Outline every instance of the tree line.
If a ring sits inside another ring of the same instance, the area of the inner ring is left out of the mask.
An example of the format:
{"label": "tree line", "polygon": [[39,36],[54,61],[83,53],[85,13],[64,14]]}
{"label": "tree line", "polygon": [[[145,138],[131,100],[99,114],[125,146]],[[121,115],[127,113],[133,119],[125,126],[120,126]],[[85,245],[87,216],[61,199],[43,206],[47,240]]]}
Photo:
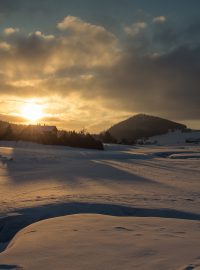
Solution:
{"label": "tree line", "polygon": [[29,125],[30,126],[22,125],[15,125],[0,121],[0,140],[13,141],[27,141],[32,142],[49,145],[61,145],[65,146],[82,148],[104,150],[103,144],[101,141],[95,138],[87,132],[83,131],[78,132],[74,131],[62,131],[50,132],[52,131],[41,132],[40,129],[41,126],[37,126]]}

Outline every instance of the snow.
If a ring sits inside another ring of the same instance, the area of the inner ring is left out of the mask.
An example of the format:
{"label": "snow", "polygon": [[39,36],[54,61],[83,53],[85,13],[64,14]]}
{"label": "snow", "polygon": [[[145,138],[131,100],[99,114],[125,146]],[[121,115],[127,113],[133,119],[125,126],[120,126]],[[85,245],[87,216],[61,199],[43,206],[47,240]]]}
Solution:
{"label": "snow", "polygon": [[161,135],[150,137],[147,141],[150,143],[160,145],[180,145],[185,144],[186,140],[199,140],[200,143],[200,131],[183,132],[180,130],[176,130],[174,131],[169,131],[168,133]]}
{"label": "snow", "polygon": [[172,269],[181,270],[198,269],[200,263],[199,244],[200,228],[200,145],[142,146],[105,145],[105,151],[88,150],[57,146],[46,146],[32,143],[20,142],[0,142],[0,238],[2,253],[0,253],[0,269],[82,269]]}
{"label": "snow", "polygon": [[0,259],[2,265],[16,265],[16,269],[41,269],[45,270],[54,269],[65,270],[63,269],[80,270],[84,269],[91,270],[103,270],[101,269],[119,270],[124,269],[129,270],[136,269],[147,270],[160,269],[164,270],[173,269],[191,269],[200,264],[199,251],[200,247],[199,238],[199,234],[200,230],[199,223],[193,221],[173,220],[169,219],[165,220],[158,218],[134,218],[128,217],[124,218],[99,215],[82,215],[67,216],[51,219],[36,223],[22,230],[12,241]]}

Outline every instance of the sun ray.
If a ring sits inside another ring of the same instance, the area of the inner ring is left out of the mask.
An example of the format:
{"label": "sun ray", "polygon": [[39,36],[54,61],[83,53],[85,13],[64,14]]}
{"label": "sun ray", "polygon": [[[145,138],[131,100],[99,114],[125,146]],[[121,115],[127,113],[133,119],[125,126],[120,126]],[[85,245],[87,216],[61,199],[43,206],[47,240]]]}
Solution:
{"label": "sun ray", "polygon": [[42,106],[33,101],[29,102],[28,102],[22,107],[21,112],[22,117],[23,117],[32,122],[38,121],[40,119],[44,116]]}

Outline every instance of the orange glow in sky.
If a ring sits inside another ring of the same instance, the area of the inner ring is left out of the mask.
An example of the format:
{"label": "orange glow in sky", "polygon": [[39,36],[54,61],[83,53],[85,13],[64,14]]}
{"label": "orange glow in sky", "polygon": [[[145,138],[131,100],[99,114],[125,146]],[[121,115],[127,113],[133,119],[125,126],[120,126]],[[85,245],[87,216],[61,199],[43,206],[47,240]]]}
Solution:
{"label": "orange glow in sky", "polygon": [[21,110],[21,113],[22,117],[23,117],[32,122],[34,122],[40,120],[44,115],[43,111],[42,106],[38,104],[33,101],[29,102],[28,102],[24,105],[23,106]]}

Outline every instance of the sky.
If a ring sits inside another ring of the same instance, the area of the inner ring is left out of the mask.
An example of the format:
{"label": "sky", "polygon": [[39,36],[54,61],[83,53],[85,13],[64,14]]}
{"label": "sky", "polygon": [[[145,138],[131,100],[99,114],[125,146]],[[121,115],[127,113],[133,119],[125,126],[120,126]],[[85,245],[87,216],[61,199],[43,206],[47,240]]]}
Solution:
{"label": "sky", "polygon": [[63,0],[33,0],[0,0],[0,119],[11,122],[28,124],[34,121],[56,126],[61,129],[87,130],[91,132],[103,131],[119,121],[138,113],[144,113],[166,118],[184,123],[193,128],[200,129],[200,1],[194,0],[101,0],[75,0],[71,1]]}

